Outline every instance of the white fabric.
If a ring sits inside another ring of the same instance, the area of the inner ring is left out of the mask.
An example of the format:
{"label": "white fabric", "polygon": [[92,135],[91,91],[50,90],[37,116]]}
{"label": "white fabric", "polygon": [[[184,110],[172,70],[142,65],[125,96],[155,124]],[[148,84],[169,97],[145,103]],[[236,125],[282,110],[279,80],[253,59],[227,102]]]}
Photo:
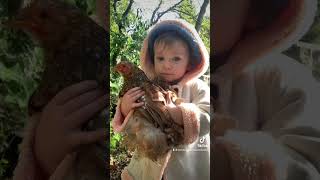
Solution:
{"label": "white fabric", "polygon": [[192,103],[196,105],[201,110],[200,117],[200,134],[198,139],[194,143],[187,145],[182,145],[178,147],[173,151],[165,173],[165,177],[169,180],[181,179],[186,180],[196,180],[194,179],[209,180],[210,178],[210,138],[209,134],[210,128],[210,119],[209,115],[210,107],[210,94],[208,86],[201,80],[197,80],[184,86],[179,86],[179,94],[181,98],[183,98],[185,103]]}

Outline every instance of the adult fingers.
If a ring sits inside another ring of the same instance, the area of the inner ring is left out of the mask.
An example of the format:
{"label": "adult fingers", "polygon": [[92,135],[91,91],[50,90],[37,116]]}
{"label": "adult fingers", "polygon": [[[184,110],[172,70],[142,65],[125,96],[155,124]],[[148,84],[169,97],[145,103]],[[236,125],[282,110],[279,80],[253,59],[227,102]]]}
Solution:
{"label": "adult fingers", "polygon": [[66,114],[69,114],[74,111],[88,104],[89,104],[99,97],[100,97],[104,94],[103,90],[99,89],[95,89],[95,90],[90,91],[83,94],[69,101],[65,104],[62,106],[64,106],[63,109]]}
{"label": "adult fingers", "polygon": [[90,80],[86,80],[88,81],[83,81],[79,83],[67,87],[61,91],[54,97],[52,101],[56,104],[59,105],[63,104],[67,101],[71,99],[97,87],[98,85],[96,81]]}

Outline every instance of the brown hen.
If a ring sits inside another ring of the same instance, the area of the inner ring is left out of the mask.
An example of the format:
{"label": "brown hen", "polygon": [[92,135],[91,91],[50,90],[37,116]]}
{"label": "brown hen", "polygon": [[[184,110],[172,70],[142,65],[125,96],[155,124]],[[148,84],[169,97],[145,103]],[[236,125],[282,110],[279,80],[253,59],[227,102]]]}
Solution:
{"label": "brown hen", "polygon": [[159,78],[152,81],[148,79],[144,72],[132,63],[124,61],[116,65],[115,70],[121,74],[124,78],[124,84],[119,96],[123,96],[125,92],[134,87],[141,87],[142,90],[145,91],[145,95],[137,101],[144,101],[145,103],[142,107],[136,108],[133,113],[130,120],[126,126],[125,133],[125,142],[133,149],[137,148],[137,152],[155,161],[164,155],[173,147],[183,143],[183,127],[174,122],[174,121],[170,115],[166,106],[170,97],[173,102],[178,98],[174,91],[170,89],[168,85],[164,81]]}

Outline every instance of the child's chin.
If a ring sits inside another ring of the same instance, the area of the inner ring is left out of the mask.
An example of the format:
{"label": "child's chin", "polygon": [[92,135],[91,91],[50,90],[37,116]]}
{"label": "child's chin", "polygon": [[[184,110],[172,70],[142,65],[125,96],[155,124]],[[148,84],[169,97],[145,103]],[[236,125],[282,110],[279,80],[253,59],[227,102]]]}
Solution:
{"label": "child's chin", "polygon": [[176,81],[177,80],[173,79],[164,78],[164,80],[168,83],[172,83]]}
{"label": "child's chin", "polygon": [[170,83],[172,80],[166,77],[160,76],[162,80],[163,80],[168,83]]}

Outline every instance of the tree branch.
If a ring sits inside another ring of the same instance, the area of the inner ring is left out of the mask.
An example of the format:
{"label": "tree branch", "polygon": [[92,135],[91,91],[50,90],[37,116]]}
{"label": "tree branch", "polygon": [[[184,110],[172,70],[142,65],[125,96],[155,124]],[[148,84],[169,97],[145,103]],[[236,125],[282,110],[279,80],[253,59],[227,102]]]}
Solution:
{"label": "tree branch", "polygon": [[113,3],[113,7],[115,15],[116,17],[117,15],[117,10],[116,5],[118,1],[121,1],[119,0],[114,0]]}
{"label": "tree branch", "polygon": [[197,19],[197,16],[195,15],[193,15],[189,12],[183,11],[179,9],[176,9],[172,11],[175,12],[178,14],[183,14],[187,16],[188,16],[193,19]]}
{"label": "tree branch", "polygon": [[206,9],[209,3],[209,0],[204,0],[197,18],[195,28],[198,33],[200,30],[204,15],[206,11]]}
{"label": "tree branch", "polygon": [[153,12],[150,20],[150,24],[153,25],[154,23],[153,24],[155,16],[157,12],[160,8],[163,2],[164,1],[160,0],[158,5]]}
{"label": "tree branch", "polygon": [[162,5],[162,0],[160,0],[160,2],[157,8],[154,10],[153,15],[151,21],[151,25],[152,25],[158,22],[159,20],[162,16],[170,11],[174,11],[176,8],[176,7],[180,5],[184,0],[181,0],[172,6],[167,9],[167,10],[157,13],[157,16],[155,20],[154,17],[156,13],[156,11],[158,11],[160,7],[161,3]]}
{"label": "tree branch", "polygon": [[123,25],[131,9],[132,5],[134,1],[135,0],[130,0],[128,5],[125,11],[122,15],[121,21],[119,22],[118,27],[119,31],[121,31],[123,27]]}
{"label": "tree branch", "polygon": [[138,18],[140,14],[141,12],[142,14],[142,12],[141,8],[137,8],[136,11],[136,17]]}

